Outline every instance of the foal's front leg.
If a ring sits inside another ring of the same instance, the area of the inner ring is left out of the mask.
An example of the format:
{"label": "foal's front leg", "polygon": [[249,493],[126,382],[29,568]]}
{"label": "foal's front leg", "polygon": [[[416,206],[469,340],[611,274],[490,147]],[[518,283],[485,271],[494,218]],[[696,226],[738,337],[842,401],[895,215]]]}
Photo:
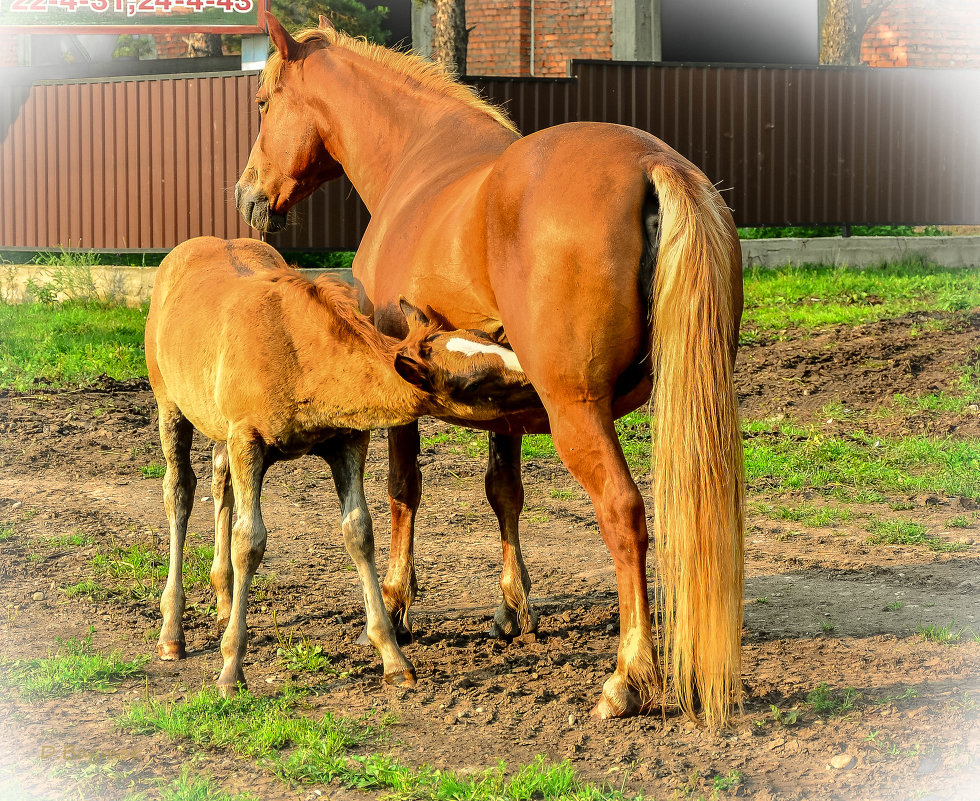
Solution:
{"label": "foal's front leg", "polygon": [[238,684],[245,684],[243,664],[247,640],[246,609],[249,587],[266,549],[267,532],[261,515],[260,500],[262,480],[267,466],[265,446],[244,434],[234,433],[229,437],[227,445],[230,473],[238,514],[231,535],[231,558],[233,570],[233,583],[229,620],[221,641],[223,667],[217,682],[218,691],[227,698],[235,695]]}
{"label": "foal's front leg", "polygon": [[519,518],[524,502],[524,490],[521,478],[521,447],[522,437],[491,433],[489,437],[489,453],[485,484],[487,498],[498,519],[501,535],[503,564],[500,581],[502,599],[490,631],[492,636],[509,638],[537,630],[538,614],[530,605],[528,598],[531,582],[523,560],[519,537]]}
{"label": "foal's front leg", "polygon": [[336,441],[318,447],[315,452],[327,460],[330,465],[342,510],[342,529],[345,545],[356,567],[362,587],[367,621],[365,631],[368,641],[380,652],[383,662],[384,682],[395,685],[416,686],[415,670],[398,646],[394,626],[385,606],[376,567],[372,522],[364,494],[363,479],[369,436],[369,432],[358,432],[342,439],[339,445]]}

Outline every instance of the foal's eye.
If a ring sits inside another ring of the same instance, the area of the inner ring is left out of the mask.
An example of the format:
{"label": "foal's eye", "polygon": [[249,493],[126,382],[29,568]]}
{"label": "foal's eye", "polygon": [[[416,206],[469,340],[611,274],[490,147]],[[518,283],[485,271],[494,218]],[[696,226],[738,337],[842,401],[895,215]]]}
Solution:
{"label": "foal's eye", "polygon": [[256,100],[258,108],[260,112],[265,112],[268,106],[268,102],[269,102],[267,98],[260,98]]}

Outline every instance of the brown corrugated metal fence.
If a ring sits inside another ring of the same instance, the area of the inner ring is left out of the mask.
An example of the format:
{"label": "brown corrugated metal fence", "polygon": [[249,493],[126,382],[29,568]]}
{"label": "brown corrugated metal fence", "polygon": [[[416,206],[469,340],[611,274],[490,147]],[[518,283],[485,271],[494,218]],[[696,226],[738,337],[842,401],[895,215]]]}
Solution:
{"label": "brown corrugated metal fence", "polygon": [[[486,96],[506,106],[525,134],[564,121],[595,120],[629,124],[651,131],[696,163],[722,187],[740,225],[834,223],[913,224],[980,224],[980,74],[968,71],[682,66],[576,61],[571,80],[476,79]],[[233,207],[232,190],[257,131],[254,75],[220,75],[114,79],[0,88],[0,247],[127,249],[164,249],[194,235],[251,236]],[[345,179],[319,191],[293,213],[298,223],[270,240],[282,249],[355,248],[369,216]]]}

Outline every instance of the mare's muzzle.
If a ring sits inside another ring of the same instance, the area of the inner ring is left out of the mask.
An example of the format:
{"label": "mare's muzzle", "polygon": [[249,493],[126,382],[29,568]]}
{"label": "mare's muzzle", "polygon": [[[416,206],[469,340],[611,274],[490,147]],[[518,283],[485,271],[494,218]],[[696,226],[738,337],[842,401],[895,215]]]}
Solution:
{"label": "mare's muzzle", "polygon": [[262,192],[249,188],[243,188],[240,184],[236,184],[235,192],[236,206],[240,214],[248,225],[260,231],[271,233],[280,231],[286,226],[287,218],[285,214],[276,213],[271,210],[270,201]]}

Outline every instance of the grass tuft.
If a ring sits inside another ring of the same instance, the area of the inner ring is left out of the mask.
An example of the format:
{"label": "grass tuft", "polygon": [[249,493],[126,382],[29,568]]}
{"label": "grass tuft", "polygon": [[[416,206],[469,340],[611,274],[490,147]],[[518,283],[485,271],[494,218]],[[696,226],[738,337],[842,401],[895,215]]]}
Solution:
{"label": "grass tuft", "polygon": [[134,660],[126,660],[116,652],[105,654],[97,652],[92,648],[90,634],[84,639],[59,640],[56,652],[47,658],[0,662],[0,675],[7,686],[16,687],[24,699],[42,699],[60,697],[83,691],[110,691],[113,685],[141,673],[144,665],[149,661],[149,657],[140,657]]}
{"label": "grass tuft", "polygon": [[838,692],[832,691],[826,683],[822,683],[807,695],[806,701],[816,713],[833,716],[842,714],[852,709],[858,694],[854,687],[848,687]]}

